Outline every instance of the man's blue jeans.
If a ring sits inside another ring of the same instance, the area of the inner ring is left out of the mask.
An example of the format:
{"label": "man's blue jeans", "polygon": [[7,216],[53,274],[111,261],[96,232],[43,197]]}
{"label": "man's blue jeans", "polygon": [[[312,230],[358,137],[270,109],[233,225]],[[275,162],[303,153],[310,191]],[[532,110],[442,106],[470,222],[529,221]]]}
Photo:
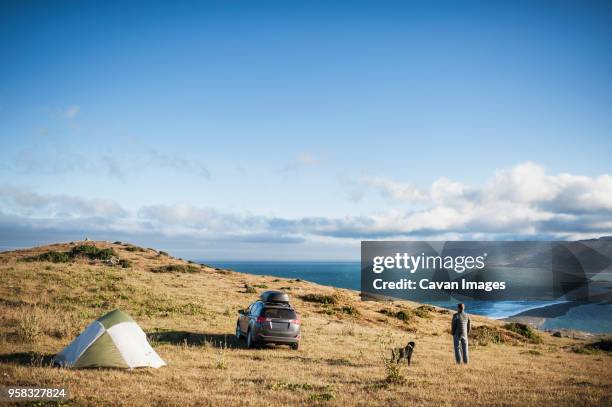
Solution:
{"label": "man's blue jeans", "polygon": [[460,364],[462,361],[467,364],[469,359],[468,352],[468,342],[467,338],[457,336],[453,336],[454,342],[454,346],[455,356],[457,364]]}

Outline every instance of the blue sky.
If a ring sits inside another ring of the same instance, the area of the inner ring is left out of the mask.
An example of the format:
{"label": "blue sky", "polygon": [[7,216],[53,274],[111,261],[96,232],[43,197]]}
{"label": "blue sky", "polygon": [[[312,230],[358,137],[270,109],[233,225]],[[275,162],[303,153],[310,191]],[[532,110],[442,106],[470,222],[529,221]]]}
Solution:
{"label": "blue sky", "polygon": [[358,259],[360,239],[405,238],[419,239],[574,238],[612,234],[612,171],[609,158],[612,146],[612,7],[606,2],[236,2],[137,3],[64,1],[60,2],[1,2],[0,7],[0,177],[0,249],[81,238],[122,239],[166,249],[187,257],[219,259]]}

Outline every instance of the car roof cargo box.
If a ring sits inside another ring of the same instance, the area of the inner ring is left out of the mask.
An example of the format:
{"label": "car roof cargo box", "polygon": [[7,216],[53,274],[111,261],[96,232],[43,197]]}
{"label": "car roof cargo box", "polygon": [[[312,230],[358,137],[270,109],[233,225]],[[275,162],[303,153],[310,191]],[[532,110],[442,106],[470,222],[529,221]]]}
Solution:
{"label": "car roof cargo box", "polygon": [[289,298],[288,294],[278,291],[265,291],[260,296],[262,301],[266,302],[283,303],[287,303],[289,302]]}

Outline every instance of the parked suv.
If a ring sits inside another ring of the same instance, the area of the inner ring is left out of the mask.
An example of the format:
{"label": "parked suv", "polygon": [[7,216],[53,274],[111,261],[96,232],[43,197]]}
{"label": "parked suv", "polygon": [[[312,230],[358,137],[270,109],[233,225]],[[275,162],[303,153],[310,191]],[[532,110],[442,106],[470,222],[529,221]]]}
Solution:
{"label": "parked suv", "polygon": [[240,310],[236,328],[236,337],[240,340],[243,336],[246,337],[246,342],[247,348],[251,348],[257,344],[262,343],[287,344],[297,351],[301,335],[301,322],[296,312],[289,303],[288,295],[284,293],[276,291],[267,291],[261,294],[261,299],[253,303],[246,310]]}

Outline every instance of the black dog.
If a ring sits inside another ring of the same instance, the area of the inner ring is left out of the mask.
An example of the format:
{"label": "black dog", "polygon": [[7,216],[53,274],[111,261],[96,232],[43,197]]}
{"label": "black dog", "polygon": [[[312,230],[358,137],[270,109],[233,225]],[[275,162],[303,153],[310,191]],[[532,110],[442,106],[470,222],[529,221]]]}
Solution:
{"label": "black dog", "polygon": [[402,359],[406,359],[409,366],[411,363],[412,356],[415,345],[416,345],[414,341],[409,341],[405,348],[398,348],[392,349],[392,361],[399,363]]}

